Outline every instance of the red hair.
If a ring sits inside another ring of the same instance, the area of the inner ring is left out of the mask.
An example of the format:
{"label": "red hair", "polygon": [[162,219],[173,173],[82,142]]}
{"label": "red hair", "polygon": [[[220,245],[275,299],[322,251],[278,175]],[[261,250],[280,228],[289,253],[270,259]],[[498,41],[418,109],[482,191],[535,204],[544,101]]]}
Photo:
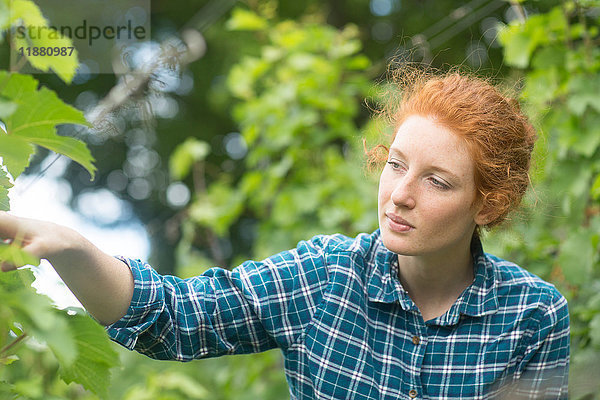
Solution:
{"label": "red hair", "polygon": [[[463,139],[475,164],[475,173],[476,199],[490,215],[485,227],[490,228],[503,222],[509,213],[519,205],[530,183],[529,171],[532,151],[537,137],[535,130],[520,108],[517,100],[506,96],[494,85],[487,80],[456,72],[434,75],[424,72],[400,70],[393,75],[394,89],[400,89],[401,94],[391,97],[396,101],[389,101],[380,112],[395,133],[408,116],[415,115],[431,117]],[[367,152],[370,164],[384,161],[382,153],[379,149],[385,149],[385,158],[389,149],[382,144]]]}

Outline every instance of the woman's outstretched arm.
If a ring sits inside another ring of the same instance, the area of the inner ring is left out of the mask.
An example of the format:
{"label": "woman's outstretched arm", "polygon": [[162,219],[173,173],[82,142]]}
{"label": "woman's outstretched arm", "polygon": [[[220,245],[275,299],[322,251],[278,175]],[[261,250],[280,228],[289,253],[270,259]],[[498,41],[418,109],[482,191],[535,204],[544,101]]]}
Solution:
{"label": "woman's outstretched arm", "polygon": [[[4,212],[0,212],[0,238],[19,242],[24,250],[37,257],[47,259],[52,265],[62,279],[90,314],[102,324],[107,325],[116,321],[126,314],[132,298],[133,290],[133,277],[127,265],[121,261],[103,252],[74,230],[57,224],[14,216]],[[5,271],[16,268],[3,262],[1,270]]]}

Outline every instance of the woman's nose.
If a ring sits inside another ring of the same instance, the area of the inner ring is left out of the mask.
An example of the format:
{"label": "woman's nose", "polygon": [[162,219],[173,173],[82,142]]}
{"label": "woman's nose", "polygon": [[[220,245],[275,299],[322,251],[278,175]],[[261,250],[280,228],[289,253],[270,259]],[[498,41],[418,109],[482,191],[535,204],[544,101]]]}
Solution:
{"label": "woman's nose", "polygon": [[392,192],[391,197],[392,202],[398,207],[405,207],[411,209],[415,207],[416,203],[416,186],[413,178],[407,174],[400,179],[395,182],[395,186]]}

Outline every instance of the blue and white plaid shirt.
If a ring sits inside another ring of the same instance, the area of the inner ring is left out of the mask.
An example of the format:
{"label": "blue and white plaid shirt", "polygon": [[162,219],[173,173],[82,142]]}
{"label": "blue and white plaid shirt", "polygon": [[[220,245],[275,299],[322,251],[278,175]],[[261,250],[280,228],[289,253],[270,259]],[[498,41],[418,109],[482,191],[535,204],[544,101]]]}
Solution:
{"label": "blue and white plaid shirt", "polygon": [[429,321],[424,320],[398,279],[398,258],[382,244],[377,230],[372,235],[362,234],[353,239],[341,235],[319,236],[299,243],[296,249],[283,252],[259,262],[248,261],[232,271],[214,268],[199,276],[187,279],[160,275],[140,260],[125,260],[136,278],[133,300],[126,316],[107,328],[110,337],[125,346],[154,358],[186,361],[198,358],[281,349],[285,359],[285,371],[292,399],[448,399],[517,398],[566,399],[569,356],[569,318],[566,300],[554,287],[514,264],[483,253],[480,242],[474,241],[472,248],[475,265],[475,279],[445,314]]}

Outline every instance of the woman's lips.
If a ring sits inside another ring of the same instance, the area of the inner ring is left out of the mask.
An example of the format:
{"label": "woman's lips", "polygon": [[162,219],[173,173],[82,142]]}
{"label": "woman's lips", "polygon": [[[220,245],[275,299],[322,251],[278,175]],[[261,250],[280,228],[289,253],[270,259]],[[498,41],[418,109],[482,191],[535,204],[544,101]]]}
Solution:
{"label": "woman's lips", "polygon": [[402,233],[407,232],[413,229],[415,229],[413,225],[401,217],[389,212],[385,214],[388,220],[388,224],[391,230],[397,232]]}

